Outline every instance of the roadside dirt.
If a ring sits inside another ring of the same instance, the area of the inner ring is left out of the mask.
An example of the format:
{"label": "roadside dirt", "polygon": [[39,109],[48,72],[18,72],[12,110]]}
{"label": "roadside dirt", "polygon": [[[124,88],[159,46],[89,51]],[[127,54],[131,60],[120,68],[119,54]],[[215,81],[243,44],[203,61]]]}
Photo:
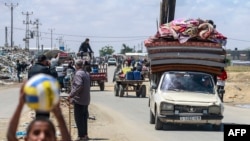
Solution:
{"label": "roadside dirt", "polygon": [[[106,108],[101,107],[92,102],[90,105],[89,136],[92,140],[98,140],[121,141],[136,141],[141,139],[132,133],[135,133],[134,129],[125,123],[122,123],[113,118],[118,116],[118,119],[123,118],[122,115],[111,116],[107,113],[109,113]],[[226,92],[224,98],[224,102],[231,105],[240,104],[250,104],[250,72],[229,72],[228,75],[228,79],[226,83],[225,90]],[[66,104],[64,100],[61,103],[61,108],[63,109],[63,113],[68,126],[71,121],[71,131],[72,139],[77,139],[77,134],[73,117],[73,113],[69,114],[69,108]],[[33,111],[29,111],[23,114],[22,118],[20,119],[20,123],[18,131],[25,131],[27,124],[33,119],[30,117],[34,116]],[[0,119],[0,141],[5,141],[6,130],[8,126],[9,119]],[[107,87],[104,89],[113,92],[113,86]],[[51,119],[55,124],[58,129],[57,123],[52,115]],[[4,86],[0,86],[0,89],[5,89],[9,87]],[[14,86],[18,86],[21,84],[16,84]],[[57,137],[60,138],[59,132]],[[68,119],[71,118],[71,120]],[[107,109],[110,110],[112,109]]]}
{"label": "roadside dirt", "polygon": [[250,72],[232,72],[228,73],[228,78],[225,85],[225,89],[224,102],[228,104],[234,104],[232,105],[239,104],[250,104]]}

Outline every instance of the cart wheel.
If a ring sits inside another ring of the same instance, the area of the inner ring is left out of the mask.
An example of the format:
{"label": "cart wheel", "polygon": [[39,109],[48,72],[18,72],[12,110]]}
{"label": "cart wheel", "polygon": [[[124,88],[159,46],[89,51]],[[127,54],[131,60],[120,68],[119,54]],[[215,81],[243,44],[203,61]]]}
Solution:
{"label": "cart wheel", "polygon": [[141,91],[141,97],[146,97],[146,85],[142,85],[141,88],[140,93]]}
{"label": "cart wheel", "polygon": [[104,86],[105,88],[104,82],[100,82],[102,83],[99,83],[100,89],[100,91],[104,91]]}
{"label": "cart wheel", "polygon": [[124,89],[122,85],[119,85],[119,96],[122,97],[124,96]]}
{"label": "cart wheel", "polygon": [[116,84],[114,86],[114,94],[115,96],[119,96],[119,86],[120,85]]}
{"label": "cart wheel", "polygon": [[136,86],[136,96],[139,97],[140,97],[140,92],[141,94],[140,87],[138,86]]}

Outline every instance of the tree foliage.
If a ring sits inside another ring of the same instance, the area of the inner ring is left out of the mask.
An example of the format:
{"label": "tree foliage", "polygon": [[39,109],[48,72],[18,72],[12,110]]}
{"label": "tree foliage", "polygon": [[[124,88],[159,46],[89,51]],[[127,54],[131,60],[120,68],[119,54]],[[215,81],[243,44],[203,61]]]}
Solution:
{"label": "tree foliage", "polygon": [[135,49],[131,48],[125,44],[122,44],[122,48],[120,53],[123,54],[130,52],[134,52],[132,51]]}
{"label": "tree foliage", "polygon": [[142,50],[137,50],[137,53],[142,53]]}
{"label": "tree foliage", "polygon": [[101,50],[99,50],[100,57],[101,56],[112,55],[115,51],[112,46],[104,46],[104,48],[103,46]]}

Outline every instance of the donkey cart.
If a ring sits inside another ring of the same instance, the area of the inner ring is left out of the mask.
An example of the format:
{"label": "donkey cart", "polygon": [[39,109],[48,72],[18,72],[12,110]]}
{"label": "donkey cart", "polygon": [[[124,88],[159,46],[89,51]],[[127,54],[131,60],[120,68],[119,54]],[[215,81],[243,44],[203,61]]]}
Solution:
{"label": "donkey cart", "polygon": [[146,97],[146,85],[142,83],[146,81],[144,80],[116,80],[114,87],[114,95],[116,96],[123,97],[126,91],[127,96],[128,94],[128,92],[135,92],[137,97]]}

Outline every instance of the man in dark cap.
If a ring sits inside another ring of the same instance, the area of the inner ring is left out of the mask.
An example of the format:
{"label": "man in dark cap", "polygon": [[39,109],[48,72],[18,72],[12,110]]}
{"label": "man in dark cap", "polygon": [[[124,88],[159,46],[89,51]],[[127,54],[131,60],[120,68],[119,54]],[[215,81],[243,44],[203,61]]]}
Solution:
{"label": "man in dark cap", "polygon": [[46,56],[44,55],[39,55],[37,59],[37,61],[30,69],[28,73],[28,79],[29,79],[33,76],[37,74],[43,73],[46,74],[51,75],[49,68],[49,63]]}
{"label": "man in dark cap", "polygon": [[[53,76],[50,71],[49,66],[49,61],[48,61],[46,56],[44,55],[39,55],[37,59],[37,62],[29,69],[28,74],[28,79],[29,79],[34,76],[41,73],[47,74]],[[48,112],[36,111],[36,118],[41,117],[49,118],[50,117],[50,113]]]}

